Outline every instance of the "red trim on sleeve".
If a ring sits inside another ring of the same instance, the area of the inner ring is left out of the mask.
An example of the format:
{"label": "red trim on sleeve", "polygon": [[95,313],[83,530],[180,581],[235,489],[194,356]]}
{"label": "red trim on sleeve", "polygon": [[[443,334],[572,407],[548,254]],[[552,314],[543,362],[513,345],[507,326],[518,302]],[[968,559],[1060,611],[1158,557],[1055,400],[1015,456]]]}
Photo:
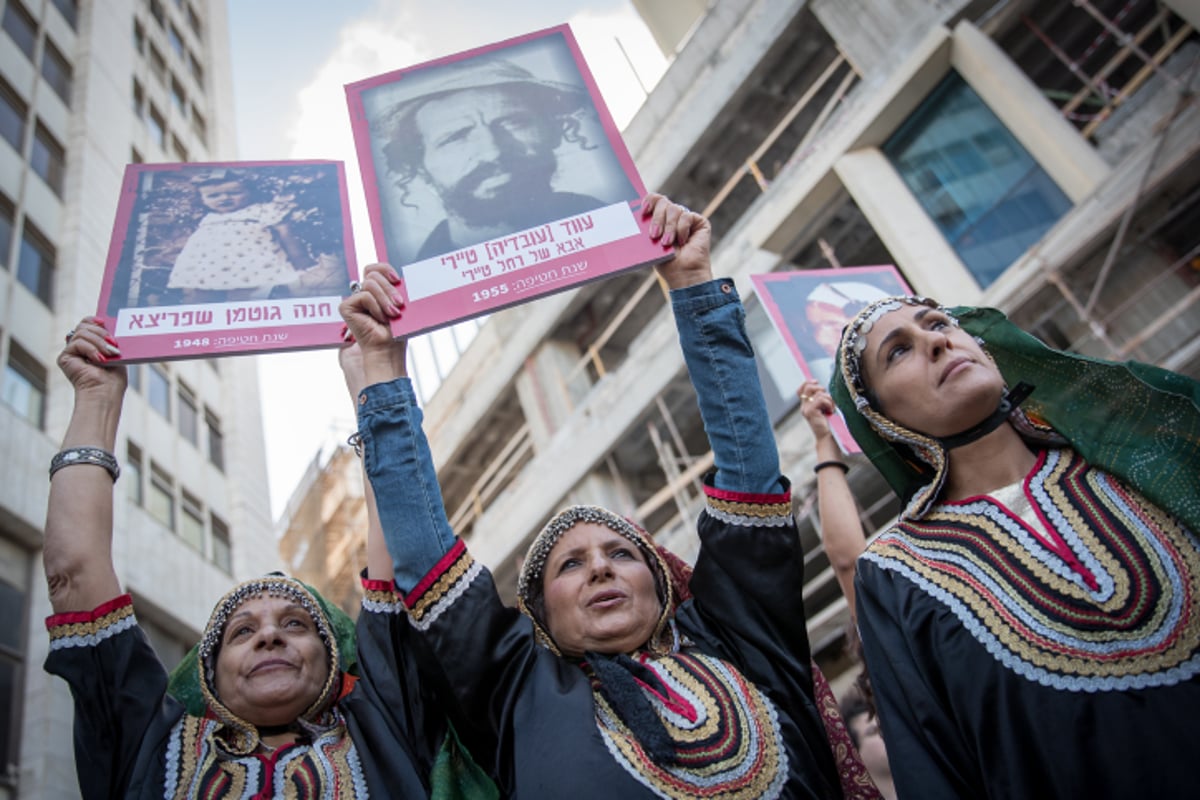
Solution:
{"label": "red trim on sleeve", "polygon": [[733,502],[763,504],[777,504],[790,503],[791,496],[790,491],[776,494],[764,494],[746,493],[720,489],[705,484],[703,488],[706,495],[713,498]]}
{"label": "red trim on sleeve", "polygon": [[465,544],[462,539],[457,539],[455,543],[450,549],[413,589],[404,599],[405,605],[412,607],[417,601],[441,576],[444,572],[460,558],[465,551]]}
{"label": "red trim on sleeve", "polygon": [[86,611],[65,612],[52,615],[46,618],[45,623],[47,630],[62,625],[88,623],[93,622],[121,608],[132,605],[131,595],[124,594],[100,605],[90,612]]}
{"label": "red trim on sleeve", "polygon": [[395,585],[393,580],[375,580],[367,578],[364,573],[360,578],[362,587],[365,591],[373,591],[389,593],[395,593]]}

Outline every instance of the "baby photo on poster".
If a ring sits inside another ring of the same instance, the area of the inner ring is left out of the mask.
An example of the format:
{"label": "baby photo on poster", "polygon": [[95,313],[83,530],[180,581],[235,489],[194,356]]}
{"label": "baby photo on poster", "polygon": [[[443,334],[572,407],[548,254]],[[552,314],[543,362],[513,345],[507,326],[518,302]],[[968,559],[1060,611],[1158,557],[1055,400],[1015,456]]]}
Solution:
{"label": "baby photo on poster", "polygon": [[129,165],[126,171],[99,309],[101,315],[117,321],[115,332],[122,337],[123,351],[130,359],[151,357],[176,358],[232,351],[287,349],[334,344],[316,324],[336,321],[336,306],[356,273],[349,230],[343,164],[331,162],[251,162]]}

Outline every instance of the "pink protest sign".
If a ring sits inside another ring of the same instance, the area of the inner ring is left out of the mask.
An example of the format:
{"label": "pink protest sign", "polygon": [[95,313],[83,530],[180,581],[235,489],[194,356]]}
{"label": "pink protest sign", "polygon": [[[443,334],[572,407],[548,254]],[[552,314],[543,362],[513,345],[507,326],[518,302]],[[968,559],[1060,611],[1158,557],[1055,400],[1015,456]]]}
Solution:
{"label": "pink protest sign", "polygon": [[[773,326],[782,338],[805,376],[828,387],[834,369],[834,360],[843,328],[863,308],[874,300],[912,292],[895,266],[883,265],[833,269],[791,270],[750,276],[752,283]],[[839,413],[830,423],[839,443],[846,452],[860,451]]]}
{"label": "pink protest sign", "polygon": [[119,340],[124,361],[160,360],[337,346],[342,320],[336,308],[357,273],[350,230],[344,166],[334,161],[131,164],[126,169],[97,312]]}
{"label": "pink protest sign", "polygon": [[346,87],[353,129],[378,256],[401,271],[408,303],[403,317],[392,324],[396,336],[423,332],[663,260],[669,253],[650,240],[639,210],[644,187],[568,26],[564,25],[357,82]]}

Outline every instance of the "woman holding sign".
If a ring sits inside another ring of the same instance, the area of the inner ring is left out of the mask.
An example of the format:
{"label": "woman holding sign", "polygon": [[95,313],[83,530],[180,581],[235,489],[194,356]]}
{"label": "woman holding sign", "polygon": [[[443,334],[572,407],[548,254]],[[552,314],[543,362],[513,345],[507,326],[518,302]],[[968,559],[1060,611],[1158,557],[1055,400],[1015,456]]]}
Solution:
{"label": "woman holding sign", "polygon": [[[448,692],[445,705],[464,742],[507,794],[530,797],[608,798],[615,797],[831,798],[844,796],[838,769],[815,699],[801,589],[803,557],[791,513],[788,481],[779,474],[777,453],[743,321],[743,311],[731,280],[712,280],[707,219],[651,194],[644,203],[652,238],[677,251],[674,259],[657,268],[669,287],[681,344],[716,460],[699,523],[701,551],[690,585],[692,599],[682,603],[667,560],[644,531],[609,510],[590,506],[569,507],[551,520],[530,546],[519,580],[519,611],[502,604],[488,570],[476,562],[448,525],[416,402],[405,372],[405,342],[393,342],[387,320],[403,313],[396,272],[383,264],[367,268],[364,288],[343,302],[342,313],[362,349],[368,386],[359,396],[359,427],[367,473],[374,487],[399,589],[428,647],[428,677]],[[875,796],[866,781],[859,796]]]}
{"label": "woman holding sign", "polygon": [[430,706],[412,663],[411,630],[391,580],[391,566],[372,515],[363,585],[366,595],[357,625],[309,586],[276,572],[236,584],[215,606],[199,643],[170,677],[138,625],[131,596],[122,592],[112,559],[113,489],[120,472],[113,452],[126,384],[125,367],[107,363],[121,352],[98,318],[85,318],[72,332],[57,362],[75,389],[75,404],[61,450],[50,462],[51,485],[43,557],[53,614],[46,622],[51,641],[45,669],[67,681],[75,699],[75,757],[82,795],[89,798],[298,797],[495,797],[494,789],[459,750],[439,708]]}

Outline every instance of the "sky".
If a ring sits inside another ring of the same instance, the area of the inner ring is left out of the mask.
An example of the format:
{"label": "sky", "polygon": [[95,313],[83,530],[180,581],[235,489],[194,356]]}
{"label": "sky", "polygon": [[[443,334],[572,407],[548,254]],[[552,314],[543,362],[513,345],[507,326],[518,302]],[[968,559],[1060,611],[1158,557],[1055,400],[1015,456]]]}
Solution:
{"label": "sky", "polygon": [[[633,117],[645,97],[642,86],[652,87],[665,70],[667,63],[628,0],[376,0],[228,0],[238,158],[244,160],[332,159],[345,161],[357,260],[363,266],[376,259],[353,145],[343,85],[454,53],[568,22],[619,128]],[[355,430],[353,409],[337,366],[335,350],[258,356],[272,513],[277,520],[309,464]],[[426,336],[410,342],[410,368],[424,396],[430,395],[438,382],[432,353],[445,365],[453,356],[455,337],[465,342],[474,323]]]}

